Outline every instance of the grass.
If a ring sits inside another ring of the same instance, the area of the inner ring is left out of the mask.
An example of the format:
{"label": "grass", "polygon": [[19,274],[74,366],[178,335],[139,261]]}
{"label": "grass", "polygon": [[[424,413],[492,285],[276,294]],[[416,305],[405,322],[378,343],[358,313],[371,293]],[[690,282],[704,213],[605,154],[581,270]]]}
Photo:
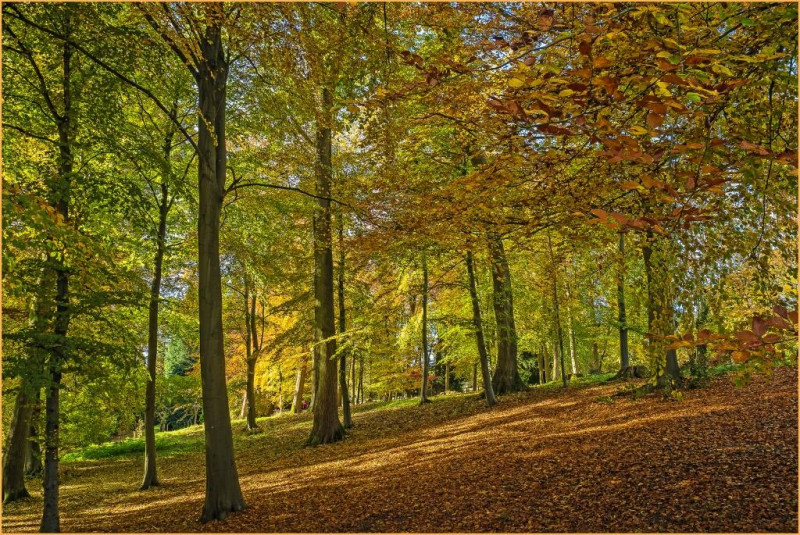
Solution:
{"label": "grass", "polygon": [[[60,458],[65,463],[105,459],[143,454],[145,448],[144,437],[140,437],[93,445],[75,451],[64,453]],[[156,447],[159,455],[171,455],[203,451],[204,447],[203,428],[201,424],[174,431],[156,432]],[[384,411],[415,407],[419,404],[419,397],[413,398],[374,402],[352,408],[354,412],[373,411]],[[580,389],[608,382],[616,375],[612,372],[571,378],[568,383],[570,389]],[[742,364],[725,364],[708,368],[708,378],[734,373],[742,369]],[[294,418],[298,416],[286,410],[283,414],[277,413],[269,417],[258,418],[257,422],[264,432],[277,423],[276,419]],[[562,383],[560,379],[540,385],[531,385],[531,389],[556,390],[562,387]],[[441,395],[429,397],[432,403],[438,403],[454,398],[452,394],[448,396]],[[612,396],[600,396],[594,401],[607,404],[613,403]],[[235,436],[236,442],[248,441],[251,437],[236,432]],[[306,423],[304,418],[298,418],[297,422],[287,428],[304,427]],[[234,419],[231,425],[236,429],[244,426],[245,420]],[[469,392],[456,397],[478,396]]]}
{"label": "grass", "polygon": [[[143,437],[125,439],[120,441],[91,445],[85,448],[62,454],[61,459],[65,463],[92,460],[107,459],[113,457],[134,455],[143,453],[145,449],[145,441]],[[156,432],[156,448],[159,454],[168,456],[183,453],[202,451],[204,447],[204,440],[202,434],[202,426],[197,425],[171,432]]]}

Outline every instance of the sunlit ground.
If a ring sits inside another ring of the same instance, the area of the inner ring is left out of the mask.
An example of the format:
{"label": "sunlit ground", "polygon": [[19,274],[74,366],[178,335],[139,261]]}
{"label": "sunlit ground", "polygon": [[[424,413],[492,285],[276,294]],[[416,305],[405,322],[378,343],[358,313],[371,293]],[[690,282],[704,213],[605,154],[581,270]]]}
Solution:
{"label": "sunlit ground", "polygon": [[[405,404],[383,410],[358,410],[354,416],[355,427],[343,443],[312,448],[303,446],[311,425],[310,415],[276,417],[260,421],[264,433],[245,435],[242,423],[235,423],[238,470],[248,509],[225,520],[204,525],[197,522],[204,496],[203,452],[176,452],[159,458],[160,488],[137,492],[142,470],[142,456],[130,454],[104,460],[64,463],[61,492],[62,531],[307,531],[528,531],[774,531],[797,532],[797,370],[781,367],[770,377],[759,377],[741,389],[733,386],[729,377],[717,378],[709,388],[685,391],[683,402],[665,402],[657,398],[604,400],[620,387],[615,383],[579,389],[534,388],[531,392],[501,398],[500,406],[488,410],[476,396],[447,396],[425,406]],[[42,499],[38,483],[28,482],[33,497],[3,508],[3,531],[36,531]],[[183,432],[188,442],[202,436],[201,427]]]}

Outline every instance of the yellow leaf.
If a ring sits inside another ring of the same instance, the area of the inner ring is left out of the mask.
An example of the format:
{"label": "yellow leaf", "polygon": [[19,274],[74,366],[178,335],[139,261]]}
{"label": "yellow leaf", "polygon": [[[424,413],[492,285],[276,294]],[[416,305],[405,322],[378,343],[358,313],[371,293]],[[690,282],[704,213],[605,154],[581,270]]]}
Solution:
{"label": "yellow leaf", "polygon": [[643,135],[648,134],[648,130],[642,127],[638,126],[633,126],[635,127],[630,128],[629,132],[635,135]]}
{"label": "yellow leaf", "polygon": [[509,85],[513,88],[518,88],[523,86],[524,85],[524,81],[523,81],[518,78],[513,78],[509,80]]}

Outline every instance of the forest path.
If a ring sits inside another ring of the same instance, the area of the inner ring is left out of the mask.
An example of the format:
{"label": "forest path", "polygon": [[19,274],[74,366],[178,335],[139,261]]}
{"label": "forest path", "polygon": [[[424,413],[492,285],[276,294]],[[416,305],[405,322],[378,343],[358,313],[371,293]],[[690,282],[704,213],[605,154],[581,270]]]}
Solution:
{"label": "forest path", "polygon": [[[654,397],[607,399],[621,387],[617,382],[570,389],[541,388],[504,398],[491,410],[474,396],[447,396],[425,406],[379,407],[354,413],[355,427],[344,442],[312,448],[303,446],[311,425],[310,414],[261,420],[262,433],[247,434],[236,424],[236,461],[248,509],[225,520],[204,525],[197,522],[204,493],[203,452],[161,456],[158,469],[162,487],[144,492],[135,491],[142,474],[142,455],[129,455],[95,461],[65,463],[61,500],[62,531],[188,531],[253,532],[412,531],[420,532],[471,531],[656,531],[797,532],[797,369],[780,367],[770,376],[757,376],[742,388],[734,387],[730,377],[716,377],[708,388],[686,391],[682,402],[666,402]],[[41,490],[29,481],[32,497],[3,507],[3,531],[36,531],[41,507]]]}

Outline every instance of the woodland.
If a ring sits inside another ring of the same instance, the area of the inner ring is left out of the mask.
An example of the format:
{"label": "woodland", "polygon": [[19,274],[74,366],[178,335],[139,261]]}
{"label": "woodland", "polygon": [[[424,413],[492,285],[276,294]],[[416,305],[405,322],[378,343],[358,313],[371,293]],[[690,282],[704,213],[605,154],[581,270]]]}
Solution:
{"label": "woodland", "polygon": [[797,531],[798,7],[793,3],[387,3],[2,3],[2,525],[4,531],[260,531],[264,532],[393,531]]}

